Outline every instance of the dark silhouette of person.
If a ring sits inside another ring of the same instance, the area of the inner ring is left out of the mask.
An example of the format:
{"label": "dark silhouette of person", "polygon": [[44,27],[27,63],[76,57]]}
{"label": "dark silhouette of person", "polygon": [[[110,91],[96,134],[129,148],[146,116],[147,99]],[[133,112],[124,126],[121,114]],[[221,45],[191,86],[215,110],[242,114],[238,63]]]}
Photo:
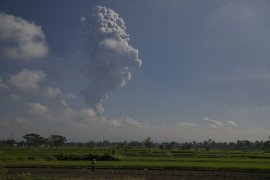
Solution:
{"label": "dark silhouette of person", "polygon": [[92,168],[92,172],[94,172],[95,171],[96,161],[94,158],[91,163]]}

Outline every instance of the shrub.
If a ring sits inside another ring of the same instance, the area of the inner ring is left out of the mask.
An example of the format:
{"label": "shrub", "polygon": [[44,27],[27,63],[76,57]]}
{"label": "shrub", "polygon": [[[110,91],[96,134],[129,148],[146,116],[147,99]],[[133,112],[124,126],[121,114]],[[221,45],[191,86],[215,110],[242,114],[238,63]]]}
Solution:
{"label": "shrub", "polygon": [[60,153],[62,154],[55,155],[55,158],[58,160],[75,161],[85,160],[90,161],[93,159],[104,161],[119,161],[119,159],[108,153],[105,153],[101,155],[99,154],[94,154],[78,155],[70,154],[66,154]]}

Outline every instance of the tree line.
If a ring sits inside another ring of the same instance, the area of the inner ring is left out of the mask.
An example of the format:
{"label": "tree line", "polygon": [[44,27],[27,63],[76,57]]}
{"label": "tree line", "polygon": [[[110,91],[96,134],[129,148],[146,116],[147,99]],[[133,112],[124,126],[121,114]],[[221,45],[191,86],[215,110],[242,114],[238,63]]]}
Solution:
{"label": "tree line", "polygon": [[90,141],[85,143],[79,142],[67,142],[67,138],[63,136],[59,135],[51,135],[47,138],[40,136],[39,134],[31,133],[32,134],[27,134],[23,136],[24,141],[4,140],[0,141],[0,147],[15,147],[13,146],[22,147],[68,147],[87,148],[104,147],[111,148],[122,149],[126,151],[132,148],[146,148],[151,149],[153,148],[163,150],[173,150],[177,149],[182,150],[196,150],[203,149],[208,150],[212,149],[221,150],[231,150],[254,151],[270,151],[270,139],[267,141],[254,141],[254,142],[247,140],[238,140],[235,142],[216,142],[211,139],[206,140],[208,141],[198,142],[195,141],[191,142],[187,142],[181,143],[173,141],[169,142],[155,142],[149,137],[148,137],[142,141],[134,141],[126,142],[128,141],[120,142],[111,142],[107,140],[99,141]]}
{"label": "tree line", "polygon": [[43,137],[38,134],[34,133],[29,133],[31,134],[25,134],[23,137],[24,141],[16,141],[12,139],[10,140],[4,140],[0,141],[0,146],[4,147],[6,146],[10,147],[14,146],[23,147],[58,147],[63,146],[66,142],[67,141],[66,137],[59,135],[51,135],[47,138]]}

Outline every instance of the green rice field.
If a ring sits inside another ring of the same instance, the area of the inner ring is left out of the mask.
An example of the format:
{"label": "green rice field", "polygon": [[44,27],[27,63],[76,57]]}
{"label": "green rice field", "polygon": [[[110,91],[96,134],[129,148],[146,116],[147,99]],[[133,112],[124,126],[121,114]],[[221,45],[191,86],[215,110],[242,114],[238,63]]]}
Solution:
{"label": "green rice field", "polygon": [[18,168],[23,167],[38,167],[61,168],[86,168],[90,167],[91,161],[94,157],[97,161],[97,168],[130,169],[141,169],[145,168],[150,169],[172,169],[195,170],[216,170],[239,171],[270,171],[270,153],[266,152],[253,152],[231,151],[209,150],[211,151],[199,150],[170,150],[148,149],[129,149],[128,151],[116,150],[113,154],[111,148],[2,148],[0,151],[0,165],[4,168],[9,168],[14,167]]}

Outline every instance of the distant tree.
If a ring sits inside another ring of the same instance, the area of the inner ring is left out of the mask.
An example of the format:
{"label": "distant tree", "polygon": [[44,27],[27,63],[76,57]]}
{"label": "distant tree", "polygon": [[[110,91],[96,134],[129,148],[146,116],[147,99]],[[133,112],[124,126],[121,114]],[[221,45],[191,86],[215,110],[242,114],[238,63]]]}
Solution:
{"label": "distant tree", "polygon": [[130,147],[134,148],[133,147],[137,148],[141,147],[140,148],[144,145],[142,144],[144,143],[136,141],[132,141],[128,143],[128,147],[132,148]]}
{"label": "distant tree", "polygon": [[59,135],[50,135],[49,140],[49,142],[55,146],[56,147],[62,146],[67,140],[66,137]]}
{"label": "distant tree", "polygon": [[161,150],[165,150],[166,146],[167,148],[167,143],[163,142],[164,143],[159,144],[159,149]]}
{"label": "distant tree", "polygon": [[39,146],[47,143],[47,138],[42,137],[38,134],[32,133],[31,134],[27,134],[22,137],[25,139],[27,145],[30,146],[37,147]]}
{"label": "distant tree", "polygon": [[7,146],[11,147],[15,146],[16,143],[15,140],[8,140],[6,141],[7,145]]}
{"label": "distant tree", "polygon": [[102,143],[103,148],[104,147],[108,147],[111,146],[111,142],[107,140],[104,140]]}
{"label": "distant tree", "polygon": [[252,144],[250,141],[246,140],[244,142],[245,150],[249,150],[251,148]]}
{"label": "distant tree", "polygon": [[236,145],[236,149],[239,150],[243,150],[244,148],[244,142],[241,140],[237,140]]}
{"label": "distant tree", "polygon": [[168,147],[166,148],[171,149],[178,148],[179,146],[180,145],[176,142],[172,141],[173,142],[168,143]]}
{"label": "distant tree", "polygon": [[87,146],[88,148],[92,148],[96,146],[96,143],[93,141],[89,141],[88,143],[87,141]]}
{"label": "distant tree", "polygon": [[263,143],[263,147],[268,150],[270,149],[270,141],[267,141]]}
{"label": "distant tree", "polygon": [[115,147],[113,147],[112,150],[112,155],[115,155],[116,151]]}
{"label": "distant tree", "polygon": [[0,142],[0,146],[7,147],[12,147],[16,144],[15,140],[3,140],[1,141]]}
{"label": "distant tree", "polygon": [[20,142],[16,142],[16,143],[18,147],[22,147],[26,146],[26,142],[24,141],[18,141]]}
{"label": "distant tree", "polygon": [[145,148],[146,147],[151,148],[153,146],[153,142],[150,137],[147,137],[144,141]]}
{"label": "distant tree", "polygon": [[128,146],[126,146],[128,145],[124,146],[124,151],[127,155],[128,151]]}
{"label": "distant tree", "polygon": [[235,143],[234,142],[230,142],[228,143],[228,147],[230,150],[234,150],[235,148]]}
{"label": "distant tree", "polygon": [[118,149],[123,149],[125,145],[125,142],[116,142],[112,144]]}
{"label": "distant tree", "polygon": [[260,150],[264,147],[263,146],[264,142],[262,141],[255,141],[254,144],[255,147],[253,148]]}
{"label": "distant tree", "polygon": [[184,143],[182,146],[182,150],[190,150],[192,146],[192,143]]}

